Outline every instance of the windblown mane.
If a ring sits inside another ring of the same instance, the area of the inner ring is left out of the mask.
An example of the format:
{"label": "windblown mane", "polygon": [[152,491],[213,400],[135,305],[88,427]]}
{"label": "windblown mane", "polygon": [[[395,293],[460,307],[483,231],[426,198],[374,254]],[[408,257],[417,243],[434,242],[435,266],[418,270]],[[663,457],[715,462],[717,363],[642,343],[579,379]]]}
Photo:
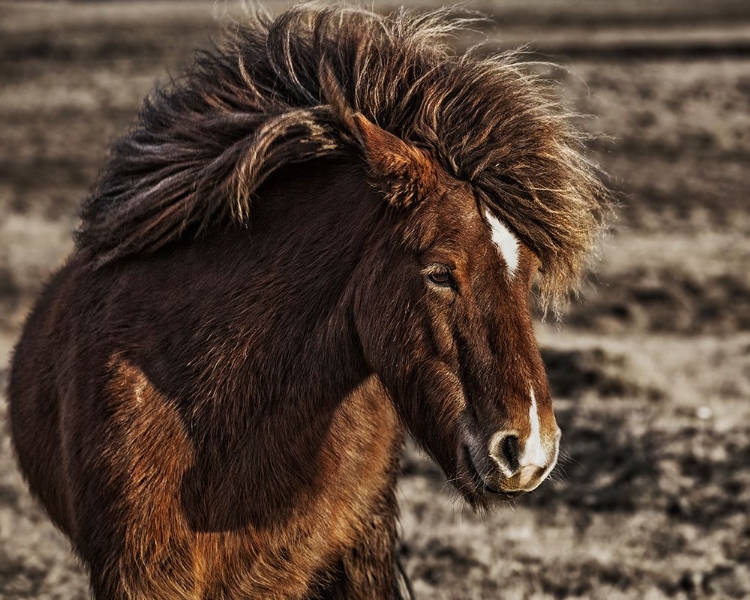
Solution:
{"label": "windblown mane", "polygon": [[545,301],[562,297],[574,286],[607,212],[607,195],[582,150],[581,137],[545,82],[527,72],[512,52],[488,58],[453,54],[443,43],[445,36],[466,24],[443,11],[415,15],[404,11],[385,17],[360,9],[303,5],[272,19],[262,14],[250,16],[245,23],[232,25],[214,49],[198,53],[194,64],[183,77],[148,97],[133,129],[113,146],[107,167],[81,210],[82,224],[77,234],[78,247],[90,251],[97,265],[128,255],[152,251],[181,236],[194,236],[232,223],[245,226],[251,221],[253,193],[272,172],[289,163],[352,153],[357,142],[341,113],[341,103],[403,140],[424,149],[454,177],[471,183],[482,200],[511,226],[543,262],[541,292]]}

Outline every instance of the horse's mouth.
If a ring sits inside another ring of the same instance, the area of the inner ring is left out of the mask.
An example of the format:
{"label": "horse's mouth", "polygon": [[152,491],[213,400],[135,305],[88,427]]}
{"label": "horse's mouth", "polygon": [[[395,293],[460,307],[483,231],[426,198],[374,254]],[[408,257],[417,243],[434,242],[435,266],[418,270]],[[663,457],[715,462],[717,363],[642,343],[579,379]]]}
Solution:
{"label": "horse's mouth", "polygon": [[471,452],[468,446],[464,444],[463,448],[464,460],[477,490],[482,494],[499,498],[512,499],[522,495],[523,491],[508,492],[500,490],[488,484],[480,474],[477,469],[474,463]]}

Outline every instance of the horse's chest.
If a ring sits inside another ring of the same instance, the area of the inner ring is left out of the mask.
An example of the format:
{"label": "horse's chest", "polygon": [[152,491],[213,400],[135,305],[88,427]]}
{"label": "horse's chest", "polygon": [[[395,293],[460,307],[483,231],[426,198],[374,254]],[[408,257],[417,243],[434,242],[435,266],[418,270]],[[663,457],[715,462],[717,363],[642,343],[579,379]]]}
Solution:
{"label": "horse's chest", "polygon": [[[391,527],[396,516],[392,498],[401,439],[401,430],[391,404],[377,381],[367,381],[342,403],[331,422],[321,453],[318,457],[320,480],[314,490],[289,511],[284,520],[267,527],[250,526],[237,533],[224,533],[221,540],[209,534],[202,539],[201,563],[208,579],[221,588],[229,581],[235,582],[226,592],[227,597],[246,595],[294,598],[308,596],[312,585],[338,567],[355,548],[370,546],[372,536],[379,538],[377,544],[390,534],[377,528]],[[216,595],[207,588],[205,597]]]}
{"label": "horse's chest", "polygon": [[[122,524],[124,535],[119,563],[131,586],[141,597],[226,599],[233,598],[302,598],[314,596],[315,585],[341,573],[344,564],[349,575],[351,556],[365,556],[369,568],[390,562],[396,509],[393,494],[402,432],[390,401],[374,377],[352,392],[326,419],[314,450],[296,453],[297,462],[273,461],[273,454],[258,453],[269,444],[243,444],[249,448],[232,450],[218,438],[208,437],[210,453],[192,438],[176,405],[153,387],[143,371],[124,361],[115,362],[107,395],[108,407],[114,417],[107,431],[106,446],[97,465],[105,477],[102,485],[117,485],[117,508],[85,515],[90,521],[102,518],[99,512]],[[312,477],[313,485],[295,485],[305,472]],[[280,490],[270,475],[277,472],[276,483],[287,481],[287,490]],[[271,439],[279,438],[278,431],[271,431]]]}

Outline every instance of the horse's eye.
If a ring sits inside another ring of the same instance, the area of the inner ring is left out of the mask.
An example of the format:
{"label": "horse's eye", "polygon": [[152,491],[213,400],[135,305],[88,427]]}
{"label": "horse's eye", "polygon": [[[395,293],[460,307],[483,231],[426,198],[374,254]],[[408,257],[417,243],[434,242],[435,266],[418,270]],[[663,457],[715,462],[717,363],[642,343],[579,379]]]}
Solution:
{"label": "horse's eye", "polygon": [[456,284],[449,268],[442,266],[430,270],[427,276],[430,281],[438,286],[456,289]]}

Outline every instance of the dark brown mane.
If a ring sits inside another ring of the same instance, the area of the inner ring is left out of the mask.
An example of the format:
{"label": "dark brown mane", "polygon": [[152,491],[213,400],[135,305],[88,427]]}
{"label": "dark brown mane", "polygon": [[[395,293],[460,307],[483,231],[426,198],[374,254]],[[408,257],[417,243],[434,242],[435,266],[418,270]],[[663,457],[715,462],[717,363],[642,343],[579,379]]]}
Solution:
{"label": "dark brown mane", "polygon": [[193,67],[180,79],[153,94],[146,102],[134,129],[114,145],[109,162],[83,209],[77,244],[91,252],[97,265],[131,254],[154,250],[181,236],[194,236],[226,224],[251,225],[253,194],[269,175],[285,164],[353,152],[357,141],[335,105],[338,93],[352,111],[358,112],[392,134],[427,151],[452,176],[471,183],[482,200],[504,219],[542,261],[544,274],[540,288],[545,301],[563,296],[574,285],[606,212],[606,196],[594,170],[581,151],[580,136],[544,82],[526,71],[513,53],[487,58],[453,55],[440,40],[465,23],[443,11],[420,15],[402,12],[385,18],[360,9],[308,6],[295,7],[274,20],[259,14],[229,28],[225,38],[212,50],[199,53]]}

